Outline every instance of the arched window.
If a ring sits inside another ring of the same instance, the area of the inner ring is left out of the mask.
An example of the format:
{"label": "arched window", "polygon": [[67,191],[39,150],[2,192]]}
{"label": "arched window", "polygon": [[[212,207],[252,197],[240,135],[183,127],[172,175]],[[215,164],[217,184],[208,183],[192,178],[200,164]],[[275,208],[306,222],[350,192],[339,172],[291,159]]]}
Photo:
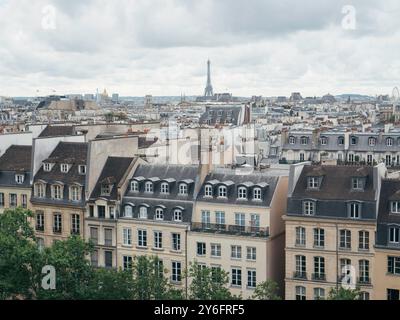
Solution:
{"label": "arched window", "polygon": [[308,143],[308,137],[304,136],[302,136],[300,140],[301,145],[307,145]]}
{"label": "arched window", "polygon": [[178,209],[176,209],[175,208],[173,217],[174,221],[179,222],[183,221],[182,220],[182,210]]}
{"label": "arched window", "polygon": [[351,145],[356,145],[357,143],[357,137],[353,136],[350,138],[350,141]]}
{"label": "arched window", "polygon": [[238,190],[238,199],[247,199],[247,188],[243,187],[239,187]]}
{"label": "arched window", "polygon": [[147,213],[148,209],[147,211],[148,208],[145,206],[141,206],[139,210],[139,218],[142,219],[147,219]]}
{"label": "arched window", "polygon": [[145,192],[150,193],[154,192],[153,191],[153,183],[149,181],[145,183]]}
{"label": "arched window", "polygon": [[289,144],[295,144],[296,140],[294,136],[290,136],[289,139]]}
{"label": "arched window", "polygon": [[131,182],[131,191],[134,192],[138,192],[139,190],[139,185],[138,181],[134,180],[132,181]]}
{"label": "arched window", "polygon": [[158,220],[163,220],[164,218],[164,210],[161,208],[156,208],[155,213],[155,219]]}
{"label": "arched window", "polygon": [[321,145],[327,145],[328,139],[327,137],[321,137],[320,140]]}
{"label": "arched window", "polygon": [[168,194],[169,192],[169,184],[167,182],[163,182],[162,184],[161,182],[161,193],[164,194]]}
{"label": "arched window", "polygon": [[132,206],[128,205],[127,204],[124,208],[124,217],[127,217],[132,218],[133,215],[132,210]]}
{"label": "arched window", "polygon": [[221,197],[227,197],[227,187],[225,186],[220,186],[218,190],[218,196]]}
{"label": "arched window", "polygon": [[212,197],[213,196],[212,187],[211,185],[206,185],[204,191],[204,196],[208,197]]}
{"label": "arched window", "polygon": [[386,139],[386,146],[391,146],[389,147],[393,146],[394,142],[394,139],[390,137],[389,137],[387,138]]}
{"label": "arched window", "polygon": [[261,197],[261,188],[254,188],[253,191],[253,199],[255,200],[259,200],[263,199]]}
{"label": "arched window", "polygon": [[338,137],[338,145],[344,145],[344,138],[345,137],[342,136]]}
{"label": "arched window", "polygon": [[41,183],[36,183],[35,186],[34,190],[35,192],[35,196],[39,198],[44,198],[45,196],[45,185]]}
{"label": "arched window", "polygon": [[71,186],[70,191],[71,192],[70,199],[73,201],[79,201],[81,200],[81,196],[80,187],[76,186]]}
{"label": "arched window", "polygon": [[369,146],[375,146],[376,144],[376,138],[372,137],[369,137],[368,142]]}
{"label": "arched window", "polygon": [[179,195],[187,195],[188,193],[188,187],[186,183],[181,183],[179,186]]}

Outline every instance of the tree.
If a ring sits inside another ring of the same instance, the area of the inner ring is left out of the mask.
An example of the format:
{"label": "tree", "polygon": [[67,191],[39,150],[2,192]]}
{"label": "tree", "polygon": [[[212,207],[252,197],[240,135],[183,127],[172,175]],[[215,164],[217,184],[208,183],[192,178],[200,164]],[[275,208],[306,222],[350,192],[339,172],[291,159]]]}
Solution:
{"label": "tree", "polygon": [[40,265],[40,253],[35,242],[34,232],[29,222],[30,218],[34,216],[31,211],[20,208],[12,210],[7,209],[0,216],[0,299],[28,299],[34,297],[34,289],[37,283]]}
{"label": "tree", "polygon": [[252,297],[253,299],[266,300],[278,300],[282,299],[278,296],[278,289],[279,291],[278,285],[275,281],[271,280],[268,280],[257,284],[254,293]]}
{"label": "tree", "polygon": [[358,300],[360,297],[360,291],[358,288],[354,289],[347,289],[341,286],[338,288],[331,288],[331,289],[328,296],[328,300]]}
{"label": "tree", "polygon": [[187,272],[185,276],[191,278],[191,282],[189,288],[189,299],[198,300],[225,300],[237,298],[231,294],[226,285],[229,283],[228,273],[221,269],[217,268],[212,269],[208,267],[199,265],[196,260],[195,262],[190,264],[189,270]]}

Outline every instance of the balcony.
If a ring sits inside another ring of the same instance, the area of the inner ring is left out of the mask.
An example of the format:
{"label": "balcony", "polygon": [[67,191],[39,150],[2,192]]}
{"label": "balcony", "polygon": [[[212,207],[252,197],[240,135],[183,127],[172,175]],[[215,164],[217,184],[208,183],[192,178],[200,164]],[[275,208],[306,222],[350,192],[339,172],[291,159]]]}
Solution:
{"label": "balcony", "polygon": [[326,281],[326,274],[324,273],[313,273],[312,276],[312,280],[317,281]]}
{"label": "balcony", "polygon": [[194,231],[200,232],[217,233],[221,233],[235,235],[249,236],[260,237],[269,237],[269,227],[264,228],[260,227],[243,226],[235,225],[217,224],[205,223],[195,222],[191,224],[191,230]]}
{"label": "balcony", "polygon": [[307,274],[306,272],[296,271],[293,274],[293,278],[296,279],[301,279],[306,280],[307,278]]}
{"label": "balcony", "polygon": [[371,279],[368,277],[360,277],[357,279],[357,283],[361,285],[370,285],[371,283]]}

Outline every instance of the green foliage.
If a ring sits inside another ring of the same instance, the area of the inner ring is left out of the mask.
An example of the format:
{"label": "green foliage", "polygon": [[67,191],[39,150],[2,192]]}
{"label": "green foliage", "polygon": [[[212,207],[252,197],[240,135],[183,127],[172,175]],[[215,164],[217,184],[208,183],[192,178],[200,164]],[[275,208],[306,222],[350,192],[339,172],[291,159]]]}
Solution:
{"label": "green foliage", "polygon": [[275,281],[269,280],[257,284],[254,293],[252,297],[253,299],[266,300],[278,300],[282,299],[278,296],[278,285]]}
{"label": "green foliage", "polygon": [[360,299],[360,291],[358,288],[354,289],[346,289],[341,286],[338,288],[331,288],[331,289],[328,296],[328,300],[356,300]]}

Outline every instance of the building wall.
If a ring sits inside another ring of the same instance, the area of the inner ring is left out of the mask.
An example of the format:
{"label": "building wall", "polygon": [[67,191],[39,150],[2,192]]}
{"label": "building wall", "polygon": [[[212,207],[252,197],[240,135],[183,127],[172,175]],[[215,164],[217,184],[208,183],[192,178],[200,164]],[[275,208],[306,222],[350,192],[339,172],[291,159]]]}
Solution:
{"label": "building wall", "polygon": [[11,208],[10,203],[10,194],[17,194],[17,207],[22,206],[22,195],[26,195],[27,199],[27,209],[31,209],[30,196],[31,198],[31,190],[30,188],[26,188],[6,187],[0,186],[0,193],[4,193],[4,206],[0,208],[0,213],[3,213],[5,209],[7,209]]}
{"label": "building wall", "polygon": [[388,273],[388,256],[396,257],[400,257],[400,250],[395,250],[376,248],[376,254],[375,252],[376,261],[374,273],[375,280],[374,289],[374,298],[377,300],[387,300],[387,289],[391,289],[400,290],[400,275],[395,275]]}
{"label": "building wall", "polygon": [[0,156],[3,155],[6,150],[12,145],[32,145],[32,133],[30,132],[19,132],[21,133],[16,133],[0,134]]}

